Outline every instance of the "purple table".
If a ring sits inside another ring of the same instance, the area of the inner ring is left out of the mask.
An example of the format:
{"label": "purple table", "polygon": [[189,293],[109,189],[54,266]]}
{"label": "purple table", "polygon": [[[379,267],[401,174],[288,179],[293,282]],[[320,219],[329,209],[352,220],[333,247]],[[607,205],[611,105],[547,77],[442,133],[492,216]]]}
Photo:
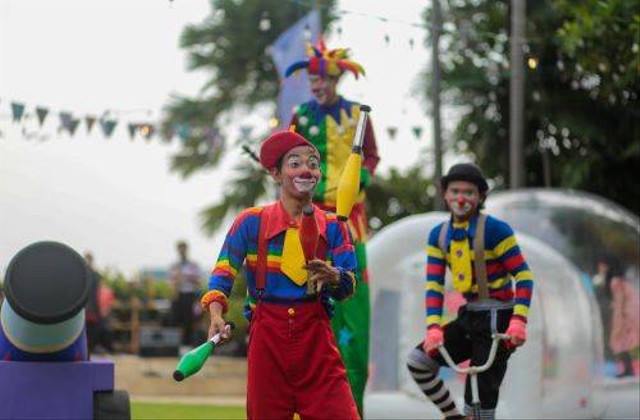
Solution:
{"label": "purple table", "polygon": [[94,391],[112,391],[114,387],[114,364],[108,360],[93,360],[85,362],[22,362],[0,361],[0,418],[5,419],[92,419],[94,415],[93,404]]}

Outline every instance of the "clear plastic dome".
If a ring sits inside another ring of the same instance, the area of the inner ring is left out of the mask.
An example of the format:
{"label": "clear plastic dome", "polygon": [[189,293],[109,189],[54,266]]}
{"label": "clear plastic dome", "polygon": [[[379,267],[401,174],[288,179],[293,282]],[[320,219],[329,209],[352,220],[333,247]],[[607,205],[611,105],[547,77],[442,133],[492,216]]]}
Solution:
{"label": "clear plastic dome", "polygon": [[[620,276],[627,280],[628,298],[636,302],[626,309],[636,314],[632,317],[639,318],[638,297],[640,290],[640,221],[637,216],[608,200],[590,193],[553,189],[523,189],[491,193],[486,202],[487,212],[507,221],[517,230],[542,240],[575,264],[581,272],[581,279],[586,290],[595,297],[604,331],[603,335],[606,377],[614,377],[624,370],[618,353],[620,346],[630,348],[634,373],[637,377],[639,367],[637,344],[634,351],[632,343],[617,343],[617,339],[611,337],[611,331],[621,327],[617,325],[611,283],[598,274],[598,262],[604,260],[616,266]],[[640,325],[636,323],[624,326],[636,339],[625,341],[638,342]]]}
{"label": "clear plastic dome", "polygon": [[545,242],[561,253],[585,273],[593,273],[598,258],[603,254],[614,255],[624,267],[628,278],[638,284],[640,261],[640,221],[637,216],[607,199],[588,193],[575,191],[551,189],[521,189],[491,193],[486,202],[486,212],[506,221],[519,231],[528,234]]}
{"label": "clear plastic dome", "polygon": [[[561,418],[570,413],[572,418],[600,418],[608,406],[616,405],[609,394],[604,399],[603,328],[596,299],[589,287],[589,275],[578,268],[592,266],[601,246],[618,253],[631,270],[638,267],[638,219],[608,201],[586,194],[549,190],[521,190],[492,194],[486,204],[486,212],[507,221],[516,231],[516,236],[534,274],[535,285],[528,330],[529,338],[527,345],[517,351],[512,358],[502,389],[497,415],[503,418]],[[445,213],[434,212],[409,217],[384,228],[373,237],[367,246],[372,308],[370,375],[366,413],[368,418],[422,418],[439,415],[432,404],[428,403],[408,374],[405,364],[406,355],[424,336],[424,292],[425,246],[430,230],[449,216]],[[463,393],[463,378],[444,368],[442,374],[460,405]],[[445,297],[445,317],[452,317],[462,298],[449,289]]]}

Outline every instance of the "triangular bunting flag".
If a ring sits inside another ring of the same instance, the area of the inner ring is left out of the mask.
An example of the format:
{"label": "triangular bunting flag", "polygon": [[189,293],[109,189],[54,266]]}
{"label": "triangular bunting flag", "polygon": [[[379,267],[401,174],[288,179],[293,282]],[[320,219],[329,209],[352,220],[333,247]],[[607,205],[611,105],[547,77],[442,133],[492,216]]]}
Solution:
{"label": "triangular bunting flag", "polygon": [[209,148],[212,149],[216,147],[220,139],[219,133],[217,129],[214,127],[209,127],[206,132],[205,136],[207,139],[209,143]]}
{"label": "triangular bunting flag", "polygon": [[71,125],[73,118],[72,114],[68,112],[60,112],[59,115],[60,121],[60,125],[59,132],[61,131],[65,131],[65,130],[71,133]]}
{"label": "triangular bunting flag", "polygon": [[96,119],[96,117],[90,116],[86,116],[85,118],[85,122],[87,130],[87,133],[90,133],[95,123]]}
{"label": "triangular bunting flag", "polygon": [[61,126],[62,124],[65,128],[71,120],[72,118],[72,114],[68,112],[60,112],[59,114],[60,120]]}
{"label": "triangular bunting flag", "polygon": [[25,108],[25,104],[23,103],[12,102],[11,105],[13,121],[15,122],[19,122],[21,120],[24,113]]}
{"label": "triangular bunting flag", "polygon": [[419,139],[421,135],[422,131],[422,127],[418,126],[414,126],[412,129],[412,131],[417,140],[418,139]]}
{"label": "triangular bunting flag", "polygon": [[250,136],[253,130],[253,126],[246,125],[242,125],[240,128],[241,135],[244,140],[248,139]]}
{"label": "triangular bunting flag", "polygon": [[111,136],[117,124],[117,120],[100,120],[100,124],[104,135],[108,138]]}
{"label": "triangular bunting flag", "polygon": [[191,132],[191,128],[189,124],[187,123],[180,123],[176,125],[176,131],[179,137],[185,142],[189,139]]}
{"label": "triangular bunting flag", "polygon": [[41,126],[42,126],[49,112],[48,108],[42,107],[36,107],[36,112],[40,127]]}
{"label": "triangular bunting flag", "polygon": [[74,135],[77,128],[81,120],[79,119],[72,119],[69,123],[69,125],[68,130],[72,137]]}
{"label": "triangular bunting flag", "polygon": [[135,139],[134,138],[139,125],[136,123],[129,123],[128,125],[128,129],[130,137],[131,140]]}
{"label": "triangular bunting flag", "polygon": [[206,132],[205,137],[208,142],[208,153],[209,157],[213,160],[217,149],[221,139],[218,130],[214,127],[209,127]]}
{"label": "triangular bunting flag", "polygon": [[389,137],[393,140],[394,140],[397,133],[397,127],[388,127],[387,130]]}
{"label": "triangular bunting flag", "polygon": [[172,140],[176,132],[175,126],[171,125],[173,126],[168,127],[166,131],[161,131],[161,136],[162,140],[166,143],[171,143]]}

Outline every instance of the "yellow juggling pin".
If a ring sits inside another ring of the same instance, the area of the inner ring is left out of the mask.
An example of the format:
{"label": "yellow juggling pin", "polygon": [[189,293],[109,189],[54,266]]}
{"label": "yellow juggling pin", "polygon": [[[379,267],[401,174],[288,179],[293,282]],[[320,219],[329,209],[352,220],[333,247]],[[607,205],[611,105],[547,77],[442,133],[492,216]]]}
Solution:
{"label": "yellow juggling pin", "polygon": [[337,187],[337,195],[336,212],[339,219],[345,221],[348,219],[359,192],[360,182],[360,172],[362,164],[362,146],[366,129],[366,124],[368,113],[372,109],[366,105],[360,105],[360,114],[353,142],[352,150],[349,156]]}

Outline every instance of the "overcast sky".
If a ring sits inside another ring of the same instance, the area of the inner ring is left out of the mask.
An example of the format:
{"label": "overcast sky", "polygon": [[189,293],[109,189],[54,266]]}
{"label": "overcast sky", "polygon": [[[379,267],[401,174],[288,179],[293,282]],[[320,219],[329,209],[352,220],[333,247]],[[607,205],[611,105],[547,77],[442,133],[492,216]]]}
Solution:
{"label": "overcast sky", "polygon": [[[129,274],[146,267],[165,267],[175,259],[175,241],[185,239],[191,244],[191,255],[205,270],[213,265],[221,244],[221,234],[209,239],[200,233],[198,213],[221,196],[225,179],[231,179],[234,153],[218,168],[184,180],[169,171],[169,156],[178,149],[177,141],[168,146],[156,138],[148,143],[138,138],[131,142],[125,124],[138,120],[157,120],[171,93],[195,94],[206,79],[203,74],[186,72],[186,55],[177,45],[182,28],[188,23],[198,23],[208,15],[211,8],[206,0],[106,1],[0,1],[0,6],[0,212],[0,270],[4,272],[11,258],[22,248],[38,240],[58,240],[81,252],[92,250],[99,268],[115,267]],[[348,75],[340,87],[345,96],[371,105],[381,157],[380,172],[386,172],[392,167],[405,168],[416,162],[421,150],[431,145],[430,120],[414,93],[416,76],[428,65],[429,52],[424,47],[424,30],[411,25],[421,23],[420,15],[429,1],[341,1],[341,32],[328,36],[329,47],[351,47],[353,59],[365,67],[368,77],[357,82]],[[68,111],[77,116],[101,115],[107,109],[120,121],[112,137],[107,140],[96,126],[89,135],[83,123],[73,137],[57,133],[59,111]],[[51,112],[43,128],[38,128],[35,117],[22,124],[11,123],[11,101],[24,102],[32,115],[36,106],[48,106]],[[250,124],[266,124],[268,116],[252,115]],[[391,140],[386,129],[391,126],[399,128],[395,140]],[[417,140],[410,128],[418,125],[424,130]]]}

